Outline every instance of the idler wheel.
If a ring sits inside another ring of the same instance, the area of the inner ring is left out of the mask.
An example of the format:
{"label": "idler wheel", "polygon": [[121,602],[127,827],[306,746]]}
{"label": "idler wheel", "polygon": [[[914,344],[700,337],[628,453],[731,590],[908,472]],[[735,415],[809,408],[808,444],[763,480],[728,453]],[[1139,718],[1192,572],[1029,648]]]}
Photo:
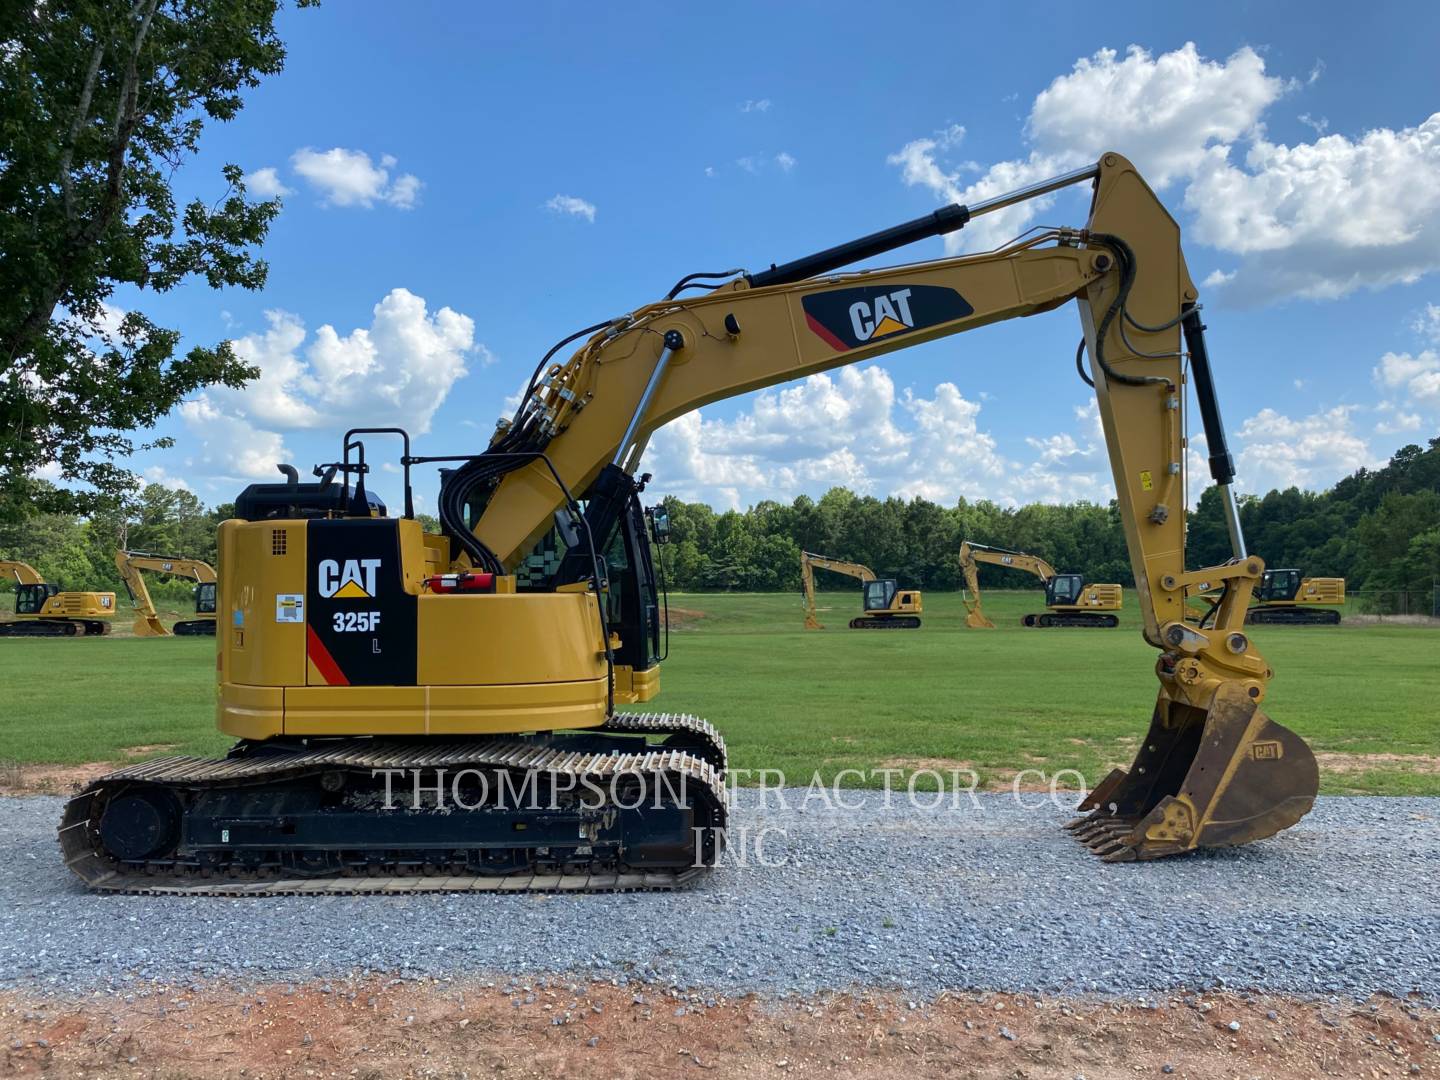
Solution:
{"label": "idler wheel", "polygon": [[172,850],[179,834],[180,807],[174,795],[161,788],[140,788],[127,791],[112,799],[106,807],[100,825],[100,834],[103,846],[111,854],[124,861],[142,861]]}

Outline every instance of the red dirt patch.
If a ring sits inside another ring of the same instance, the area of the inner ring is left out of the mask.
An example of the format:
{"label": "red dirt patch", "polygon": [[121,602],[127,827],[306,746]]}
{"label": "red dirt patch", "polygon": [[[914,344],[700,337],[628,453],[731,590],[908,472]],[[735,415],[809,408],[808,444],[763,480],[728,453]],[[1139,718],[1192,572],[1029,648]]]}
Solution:
{"label": "red dirt patch", "polygon": [[[14,762],[0,763],[0,795],[69,795],[118,767],[115,762],[91,762],[73,765],[55,765],[51,764],[21,765]],[[131,760],[175,749],[178,744],[147,744],[123,748],[120,753],[127,759]]]}
{"label": "red dirt patch", "polygon": [[1316,752],[1315,756],[1322,770],[1343,775],[1365,772],[1377,768],[1405,770],[1427,775],[1440,775],[1440,757],[1421,755],[1386,753],[1370,753],[1364,754],[1333,752]]}
{"label": "red dirt patch", "polygon": [[17,765],[12,762],[0,769],[0,795],[12,796],[29,795],[68,795],[116,768],[115,763],[105,762],[86,763],[77,765]]}
{"label": "red dirt patch", "polygon": [[671,1077],[685,1075],[788,1077],[822,1073],[835,1077],[954,1076],[994,1078],[1157,1076],[1169,1064],[1175,1077],[1226,1077],[1397,1076],[1440,1071],[1440,1010],[1390,998],[1363,1005],[1335,1005],[1278,998],[1171,998],[1149,1007],[1081,999],[998,995],[944,995],[930,1004],[888,996],[827,995],[806,1001],[680,997],[646,987],[569,982],[523,984],[511,992],[480,984],[367,981],[239,991],[213,984],[196,993],[159,988],[126,1002],[112,995],[68,1002],[0,994],[0,1029],[8,1073],[21,1076],[103,1075],[180,1078],[260,1077],[517,1076]]}

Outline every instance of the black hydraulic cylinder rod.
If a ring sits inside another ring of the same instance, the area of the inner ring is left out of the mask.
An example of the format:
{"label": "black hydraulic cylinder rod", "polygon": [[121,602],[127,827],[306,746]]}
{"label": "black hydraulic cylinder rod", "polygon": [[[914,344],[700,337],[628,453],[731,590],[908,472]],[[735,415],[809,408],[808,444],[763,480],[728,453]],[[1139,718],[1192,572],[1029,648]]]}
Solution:
{"label": "black hydraulic cylinder rod", "polygon": [[1199,308],[1193,304],[1186,304],[1182,324],[1209,454],[1209,466],[1212,477],[1218,484],[1227,485],[1234,479],[1235,469],[1220,411],[1209,360]]}
{"label": "black hydraulic cylinder rod", "polygon": [[910,221],[778,266],[745,276],[751,286],[757,288],[800,281],[918,241],[958,230],[970,220],[971,210],[957,202]]}
{"label": "black hydraulic cylinder rod", "polygon": [[1099,165],[1091,164],[1061,175],[979,201],[969,206],[955,203],[913,220],[781,265],[744,277],[751,287],[764,287],[797,282],[918,241],[956,231],[976,217],[1054,192],[1068,186],[1099,178]]}

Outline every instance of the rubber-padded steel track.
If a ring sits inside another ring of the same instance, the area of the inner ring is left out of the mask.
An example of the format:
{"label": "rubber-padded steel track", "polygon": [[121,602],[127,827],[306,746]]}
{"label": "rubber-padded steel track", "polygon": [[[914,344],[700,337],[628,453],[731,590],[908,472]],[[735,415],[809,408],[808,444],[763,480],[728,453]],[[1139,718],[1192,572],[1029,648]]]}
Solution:
{"label": "rubber-padded steel track", "polygon": [[1341,614],[1338,610],[1322,608],[1308,608],[1296,606],[1279,606],[1275,607],[1255,607],[1247,611],[1245,621],[1246,625],[1284,625],[1297,626],[1338,625],[1341,621]]}
{"label": "rubber-padded steel track", "polygon": [[1033,628],[1113,628],[1119,625],[1119,618],[1112,614],[1087,611],[1066,611],[1062,612],[1047,612],[1022,616],[1022,625]]}
{"label": "rubber-padded steel track", "polygon": [[679,714],[615,714],[604,725],[578,733],[664,737],[668,746],[639,742],[635,751],[568,749],[562,735],[549,745],[503,737],[422,743],[377,739],[349,739],[287,753],[239,753],[220,760],[181,756],[156,759],[118,770],[90,784],[66,804],[58,832],[64,862],[93,890],[146,894],[227,896],[398,893],[449,891],[598,891],[672,889],[692,884],[709,868],[659,869],[609,866],[574,874],[527,870],[502,874],[383,874],[376,876],[327,875],[295,877],[226,876],[225,872],[151,860],[142,865],[123,863],[103,848],[99,828],[107,802],[126,789],[140,784],[190,791],[259,786],[279,780],[298,780],[336,770],[427,769],[479,769],[584,776],[602,784],[614,777],[636,776],[683,781],[698,805],[697,822],[708,828],[724,829],[728,808],[725,780],[726,753],[723,740],[708,721]]}
{"label": "rubber-padded steel track", "polygon": [[883,630],[916,629],[921,628],[921,620],[914,616],[878,616],[872,617],[867,616],[853,618],[848,625],[853,629]]}
{"label": "rubber-padded steel track", "polygon": [[55,637],[100,636],[110,634],[110,623],[100,619],[34,618],[0,623],[0,637]]}

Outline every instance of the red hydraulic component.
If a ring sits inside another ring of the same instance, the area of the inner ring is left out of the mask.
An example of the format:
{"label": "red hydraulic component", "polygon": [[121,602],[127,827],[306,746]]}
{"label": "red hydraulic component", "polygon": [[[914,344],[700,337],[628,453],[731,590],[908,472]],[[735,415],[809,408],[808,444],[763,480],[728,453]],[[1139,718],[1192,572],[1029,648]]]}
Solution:
{"label": "red hydraulic component", "polygon": [[495,593],[495,574],[488,572],[465,572],[429,576],[423,580],[425,585],[431,593],[440,594]]}

